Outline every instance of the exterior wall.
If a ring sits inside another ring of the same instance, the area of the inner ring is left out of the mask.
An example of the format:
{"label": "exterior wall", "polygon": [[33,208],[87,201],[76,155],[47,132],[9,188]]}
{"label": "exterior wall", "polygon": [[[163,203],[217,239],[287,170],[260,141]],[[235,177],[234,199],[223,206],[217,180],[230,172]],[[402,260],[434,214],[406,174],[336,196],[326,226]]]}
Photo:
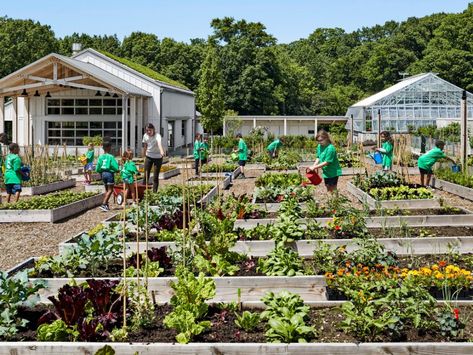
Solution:
{"label": "exterior wall", "polygon": [[[158,84],[154,84],[131,72],[91,53],[87,51],[73,58],[75,59],[90,63],[150,93],[151,97],[147,99],[146,116],[144,116],[144,124],[151,123],[156,127],[158,131],[163,133],[163,141],[167,143],[168,137],[166,118],[178,118],[193,119],[195,111],[195,100],[193,94],[175,92],[165,88],[161,96],[161,88]],[[162,107],[162,127],[160,127],[160,107]],[[178,134],[176,143],[184,141]],[[162,98],[162,105],[159,104]],[[191,140],[183,144],[193,141]]]}
{"label": "exterior wall", "polygon": [[[305,121],[293,120],[287,119],[287,135],[296,135],[313,136],[315,133],[309,133],[309,129],[310,130],[315,132],[315,125],[314,121]],[[269,121],[267,120],[256,120],[256,126],[262,126],[268,128],[268,132],[276,136],[280,136],[284,135],[284,121],[280,120]],[[241,128],[236,131],[240,131],[244,135],[248,135],[253,128],[254,124],[253,121],[243,120],[241,124]]]}
{"label": "exterior wall", "polygon": [[[173,91],[164,90],[162,97],[162,114],[166,122],[174,121],[174,146],[175,148],[187,145],[193,141],[192,134],[192,124],[195,112],[195,100],[193,96]],[[166,128],[164,132],[165,143],[168,139],[168,133]],[[182,125],[185,125],[185,136],[182,136]]]}

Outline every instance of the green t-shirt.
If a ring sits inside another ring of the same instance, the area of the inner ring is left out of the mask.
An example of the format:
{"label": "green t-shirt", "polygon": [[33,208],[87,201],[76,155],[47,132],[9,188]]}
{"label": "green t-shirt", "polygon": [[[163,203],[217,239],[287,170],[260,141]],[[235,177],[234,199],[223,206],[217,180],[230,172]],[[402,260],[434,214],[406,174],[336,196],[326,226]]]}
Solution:
{"label": "green t-shirt", "polygon": [[199,141],[197,139],[194,143],[193,153],[194,159],[199,159],[200,157],[200,152],[201,144],[203,144]]}
{"label": "green t-shirt", "polygon": [[418,167],[425,170],[431,170],[433,166],[437,161],[438,160],[446,157],[446,155],[440,148],[436,147],[419,157],[418,162]]}
{"label": "green t-shirt", "polygon": [[275,140],[267,146],[267,150],[270,151],[274,151],[281,147],[282,145],[282,144],[279,139],[277,139]]}
{"label": "green t-shirt", "polygon": [[382,144],[382,148],[386,151],[381,153],[383,156],[382,166],[385,167],[391,168],[392,167],[393,153],[393,144],[390,142],[385,142]]}
{"label": "green t-shirt", "polygon": [[130,160],[125,162],[121,170],[120,174],[123,180],[127,179],[129,183],[133,183],[134,181],[134,174],[135,176],[138,172],[138,171],[134,162]]}
{"label": "green t-shirt", "polygon": [[238,157],[240,161],[246,161],[248,158],[248,151],[247,146],[245,142],[242,138],[240,138],[238,146]]}
{"label": "green t-shirt", "polygon": [[93,163],[94,157],[94,150],[89,150],[86,152],[87,164],[92,163]]}
{"label": "green t-shirt", "polygon": [[320,143],[317,147],[317,157],[320,163],[325,162],[329,163],[322,168],[323,178],[331,178],[343,175],[342,174],[341,166],[340,166],[335,147],[331,144],[323,147]]}
{"label": "green t-shirt", "polygon": [[207,159],[209,151],[209,145],[207,143],[203,142],[202,144],[201,142],[200,159],[203,160]]}
{"label": "green t-shirt", "polygon": [[21,167],[21,158],[16,154],[8,154],[5,161],[5,167],[4,184],[21,184],[22,180],[22,175],[20,171]]}
{"label": "green t-shirt", "polygon": [[109,172],[114,173],[120,170],[119,169],[118,163],[114,156],[110,155],[112,154],[105,153],[105,154],[99,156],[97,163],[96,170],[96,172],[101,173],[106,171]]}

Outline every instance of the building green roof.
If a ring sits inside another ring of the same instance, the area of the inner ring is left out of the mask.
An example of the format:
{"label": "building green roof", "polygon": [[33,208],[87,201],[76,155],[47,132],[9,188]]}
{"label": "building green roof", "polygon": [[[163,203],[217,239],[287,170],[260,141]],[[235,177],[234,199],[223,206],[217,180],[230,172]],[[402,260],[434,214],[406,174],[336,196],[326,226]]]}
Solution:
{"label": "building green roof", "polygon": [[106,51],[97,50],[102,54],[130,68],[134,70],[155,80],[183,89],[190,90],[189,88],[179,82],[169,78],[159,73],[148,67],[125,58],[119,57]]}

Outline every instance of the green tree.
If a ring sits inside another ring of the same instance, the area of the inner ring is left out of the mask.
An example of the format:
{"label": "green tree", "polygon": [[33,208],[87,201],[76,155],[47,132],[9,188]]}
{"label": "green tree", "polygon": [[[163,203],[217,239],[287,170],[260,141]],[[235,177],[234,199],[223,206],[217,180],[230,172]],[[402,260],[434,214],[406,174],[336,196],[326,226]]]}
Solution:
{"label": "green tree", "polygon": [[7,75],[25,66],[50,53],[57,51],[58,43],[50,27],[31,20],[19,20],[6,17],[0,17],[0,77]]}
{"label": "green tree", "polygon": [[224,112],[224,101],[223,80],[216,45],[213,41],[210,41],[208,45],[204,61],[202,64],[200,79],[197,91],[197,105],[202,115],[201,122],[204,129],[208,131],[212,131],[221,129]]}
{"label": "green tree", "polygon": [[116,35],[93,35],[73,33],[72,35],[65,37],[59,40],[59,53],[68,56],[72,55],[72,43],[80,43],[83,49],[88,48],[92,48],[98,50],[103,50],[116,55],[121,55],[120,50],[120,42]]}

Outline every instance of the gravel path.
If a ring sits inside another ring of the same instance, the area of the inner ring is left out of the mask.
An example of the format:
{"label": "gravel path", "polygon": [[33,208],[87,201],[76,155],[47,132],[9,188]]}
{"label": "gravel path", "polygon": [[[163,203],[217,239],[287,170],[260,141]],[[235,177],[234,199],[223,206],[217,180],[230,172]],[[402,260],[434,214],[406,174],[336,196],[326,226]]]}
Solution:
{"label": "gravel path", "polygon": [[[88,230],[120,210],[119,206],[111,204],[112,211],[105,213],[96,208],[56,224],[42,223],[0,223],[0,249],[2,253],[0,260],[0,270],[6,270],[29,257],[47,255],[56,255],[58,251],[58,244],[83,231]],[[247,178],[233,180],[233,186],[228,190],[224,191],[224,194],[234,193],[237,195],[246,194],[250,196],[253,194],[255,179],[262,174],[263,170],[247,170],[246,174]],[[435,190],[435,194],[440,197],[450,206],[463,207],[473,211],[473,202],[461,198],[443,191]],[[350,199],[355,207],[362,208],[362,204],[346,190],[346,183],[351,180],[352,176],[344,176],[339,179],[338,185],[340,193]],[[181,175],[160,182],[161,186],[173,183],[183,183],[184,179],[193,175],[193,170],[183,171]],[[323,202],[327,196],[325,186],[322,184],[316,187],[316,197]],[[78,186],[74,190],[83,190],[83,186]]]}

